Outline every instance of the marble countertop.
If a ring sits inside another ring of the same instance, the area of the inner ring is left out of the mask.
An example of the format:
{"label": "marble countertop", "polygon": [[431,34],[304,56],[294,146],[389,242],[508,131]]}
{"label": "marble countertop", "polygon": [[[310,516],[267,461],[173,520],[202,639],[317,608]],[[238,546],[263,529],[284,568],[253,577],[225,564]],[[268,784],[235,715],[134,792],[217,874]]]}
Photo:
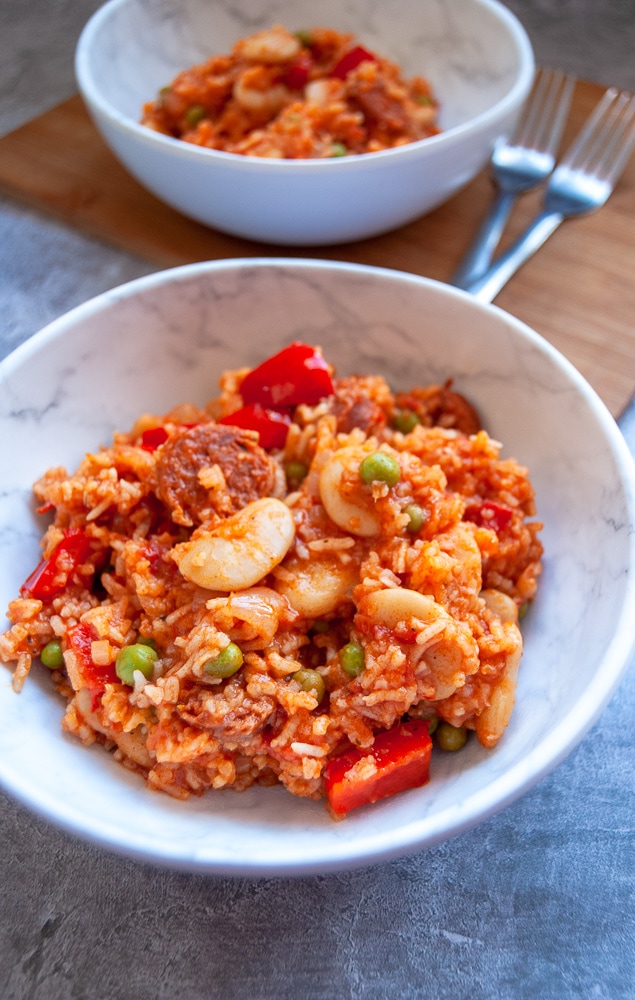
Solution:
{"label": "marble countertop", "polygon": [[[0,842],[5,860],[0,913],[0,997],[4,1000],[196,1000],[200,998],[278,1000],[418,998],[631,1000],[635,995],[635,788],[632,733],[635,710],[635,663],[599,722],[571,755],[522,799],[470,832],[417,855],[354,872],[286,880],[277,878],[254,881],[168,872],[114,856],[55,829],[0,793]],[[0,290],[3,306],[0,358],[49,321],[99,292],[156,269],[149,263],[92,240],[6,199],[0,199]],[[40,3],[0,0],[0,135],[7,132],[74,93],[72,54],[81,27],[99,4],[94,0],[47,0],[45,21]],[[539,63],[565,68],[587,79],[635,90],[635,16],[628,0],[510,0],[508,6],[521,18],[531,36]],[[631,450],[635,455],[635,403],[619,422]]]}

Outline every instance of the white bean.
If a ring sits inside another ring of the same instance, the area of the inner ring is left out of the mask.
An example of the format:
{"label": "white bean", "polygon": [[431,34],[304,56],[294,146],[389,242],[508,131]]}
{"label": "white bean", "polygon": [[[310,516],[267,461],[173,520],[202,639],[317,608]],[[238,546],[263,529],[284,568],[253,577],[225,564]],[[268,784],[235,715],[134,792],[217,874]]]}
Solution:
{"label": "white bean", "polygon": [[342,83],[337,79],[322,79],[310,81],[306,86],[304,93],[305,99],[312,103],[320,105],[326,105],[339,97],[342,90]]}
{"label": "white bean", "polygon": [[491,694],[489,704],[477,718],[475,722],[475,728],[477,737],[482,746],[490,749],[498,743],[510,721],[514,706],[520,660],[522,653],[522,637],[516,626],[509,622],[509,629],[515,629],[518,634],[516,647],[507,656],[504,671],[493,690]]}
{"label": "white bean", "polygon": [[258,113],[274,113],[286,104],[290,96],[289,90],[282,84],[276,84],[265,90],[250,87],[241,75],[236,81],[233,87],[233,96],[240,106],[249,112]]}
{"label": "white bean", "polygon": [[307,619],[320,617],[333,612],[342,604],[351,600],[352,587],[359,581],[359,570],[354,562],[343,563],[335,556],[327,557],[323,556],[318,560],[303,560],[293,557],[286,561],[283,568],[289,571],[289,577],[286,572],[276,579],[276,588],[279,593],[286,597],[294,610]]}
{"label": "white bean", "polygon": [[358,536],[369,537],[379,534],[381,527],[380,519],[374,507],[374,502],[371,491],[359,478],[359,466],[369,452],[351,445],[337,451],[327,459],[320,473],[319,484],[320,499],[329,517],[342,529]]}
{"label": "white bean", "polygon": [[241,41],[237,47],[240,56],[248,61],[275,64],[292,60],[301,51],[301,44],[298,38],[282,26],[275,26],[257,33]]}
{"label": "white bean", "polygon": [[291,510],[281,501],[272,497],[265,497],[252,502],[211,530],[200,530],[195,538],[174,548],[172,554],[183,576],[188,580],[206,589],[225,592],[245,589],[254,585],[264,578],[286,555],[294,539],[295,526]]}
{"label": "white bean", "polygon": [[379,590],[368,594],[363,600],[363,612],[378,620],[389,628],[396,628],[400,623],[407,622],[414,617],[425,624],[429,624],[438,620],[440,615],[447,614],[433,598],[407,588],[399,587]]}
{"label": "white bean", "polygon": [[493,612],[502,622],[510,622],[514,624],[518,624],[518,607],[513,599],[499,590],[493,589],[483,589],[480,594],[489,610]]}

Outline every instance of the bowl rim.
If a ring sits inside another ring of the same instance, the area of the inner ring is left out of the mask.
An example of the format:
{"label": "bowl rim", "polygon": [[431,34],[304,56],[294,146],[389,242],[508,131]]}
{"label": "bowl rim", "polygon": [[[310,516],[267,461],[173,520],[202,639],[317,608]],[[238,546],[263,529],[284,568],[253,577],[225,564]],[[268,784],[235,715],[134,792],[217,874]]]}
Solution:
{"label": "bowl rim", "polygon": [[164,153],[199,162],[217,162],[234,168],[238,163],[264,171],[292,170],[305,172],[360,169],[360,164],[378,165],[397,156],[402,161],[418,156],[423,147],[432,151],[440,145],[444,147],[502,119],[513,109],[520,106],[529,94],[534,80],[536,66],[532,43],[519,18],[499,0],[468,0],[473,4],[488,9],[507,27],[516,46],[519,58],[519,69],[513,86],[508,93],[488,109],[466,122],[449,128],[438,134],[395,148],[366,153],[359,156],[298,159],[278,159],[226,152],[195,145],[154,131],[122,113],[104,97],[91,70],[90,50],[102,26],[118,8],[127,5],[132,0],[107,0],[88,20],[81,32],[75,49],[74,66],[76,82],[81,95],[92,114],[107,122],[111,128],[130,136],[148,146]]}
{"label": "bowl rim", "polygon": [[[276,862],[254,856],[248,863],[208,857],[186,857],[174,841],[157,839],[150,850],[141,837],[124,841],[118,827],[107,828],[65,801],[52,801],[40,790],[39,796],[21,786],[19,773],[12,773],[11,764],[0,758],[0,785],[17,800],[58,827],[117,854],[170,869],[246,877],[300,876],[359,868],[426,849],[475,827],[518,799],[550,772],[578,745],[603,712],[629,668],[635,647],[635,574],[628,574],[618,625],[604,653],[603,666],[569,712],[558,721],[537,747],[484,787],[474,790],[458,806],[450,805],[432,818],[414,819],[398,827],[375,833],[371,823],[358,839],[332,841],[308,860],[293,858]],[[255,268],[276,268],[346,272],[432,288],[434,294],[469,301],[471,307],[503,319],[523,338],[551,357],[583,396],[600,427],[617,467],[632,525],[635,521],[635,462],[618,427],[602,400],[579,372],[555,347],[529,326],[493,304],[479,302],[466,292],[439,281],[397,270],[361,264],[307,258],[255,257],[196,262],[151,273],[105,291],[68,311],[38,331],[0,362],[0,384],[48,343],[63,338],[66,330],[125,299],[148,291],[160,284],[184,281],[207,273]],[[635,566],[635,532],[630,531],[630,563]],[[576,728],[569,724],[575,708]]]}

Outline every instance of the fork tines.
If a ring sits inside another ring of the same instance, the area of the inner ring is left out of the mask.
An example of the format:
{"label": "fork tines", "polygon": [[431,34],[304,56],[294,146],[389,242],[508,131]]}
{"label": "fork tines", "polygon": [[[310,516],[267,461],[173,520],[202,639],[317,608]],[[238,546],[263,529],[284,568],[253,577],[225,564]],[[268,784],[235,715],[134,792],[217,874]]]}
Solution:
{"label": "fork tines", "polygon": [[591,172],[601,181],[611,185],[620,174],[635,145],[635,97],[627,92],[622,92],[615,88],[609,88],[598,103],[587,122],[566,153],[562,161],[562,166],[566,168]]}
{"label": "fork tines", "polygon": [[534,88],[531,98],[526,104],[523,114],[510,144],[540,150],[548,155],[555,155],[568,113],[576,81],[574,77],[567,75],[561,71],[544,68],[538,68]]}

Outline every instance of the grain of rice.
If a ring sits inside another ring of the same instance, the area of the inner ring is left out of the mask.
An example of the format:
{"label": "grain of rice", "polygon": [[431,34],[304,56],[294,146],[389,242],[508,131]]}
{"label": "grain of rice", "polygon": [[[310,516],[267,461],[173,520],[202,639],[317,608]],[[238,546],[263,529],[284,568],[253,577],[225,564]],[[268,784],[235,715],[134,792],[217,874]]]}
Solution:
{"label": "grain of rice", "polygon": [[298,742],[291,743],[292,751],[300,756],[322,757],[326,755],[327,751],[324,747],[319,747],[308,743]]}
{"label": "grain of rice", "polygon": [[314,540],[308,542],[307,547],[310,550],[317,553],[331,551],[336,552],[354,547],[355,543],[355,539],[349,536],[344,538],[337,538],[337,537]]}

